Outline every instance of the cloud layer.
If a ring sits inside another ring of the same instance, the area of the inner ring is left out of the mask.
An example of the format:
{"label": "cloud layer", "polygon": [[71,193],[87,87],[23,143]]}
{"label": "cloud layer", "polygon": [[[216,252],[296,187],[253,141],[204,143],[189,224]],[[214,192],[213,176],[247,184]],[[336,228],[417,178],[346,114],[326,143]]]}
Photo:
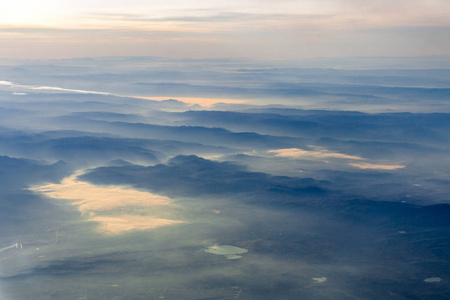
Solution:
{"label": "cloud layer", "polygon": [[185,223],[183,221],[166,219],[155,215],[167,213],[174,205],[170,199],[166,197],[122,187],[114,187],[110,186],[106,187],[97,186],[75,179],[83,173],[79,172],[64,179],[58,184],[49,184],[35,187],[30,190],[42,193],[50,198],[72,200],[72,204],[77,207],[80,212],[87,215],[88,221],[98,223],[98,231],[107,234],[117,234],[133,230],[142,230],[156,228],[163,226]]}
{"label": "cloud layer", "polygon": [[[121,1],[110,1],[107,7],[86,2],[74,3],[47,0],[45,4],[36,5],[35,1],[24,0],[15,2],[10,1],[4,6],[8,13],[0,27],[0,40],[3,46],[0,55],[4,57],[40,58],[124,55],[150,55],[199,58],[212,57],[254,57],[263,58],[327,56],[367,56],[380,55],[397,56],[450,54],[449,35],[449,4],[446,0],[426,1],[396,1],[390,4],[383,0],[376,0],[369,3],[357,0],[281,1],[274,3],[260,0],[238,1],[190,1],[189,5],[180,1],[169,1],[163,5],[157,2],[136,0],[126,4]],[[29,38],[33,31],[33,39]]]}
{"label": "cloud layer", "polygon": [[[336,152],[332,152],[328,150],[317,147],[313,150],[305,150],[297,148],[271,150],[267,152],[276,156],[281,157],[300,159],[329,159],[327,158],[350,160],[356,160],[361,161],[366,159],[359,156],[349,155],[341,153]],[[364,162],[356,163],[350,162],[346,164],[350,165],[349,166],[361,169],[384,170],[395,170],[405,168],[405,165],[398,165],[390,164],[392,165],[380,164],[368,163]]]}
{"label": "cloud layer", "polygon": [[354,160],[363,160],[363,158],[356,156],[344,154],[342,153],[332,152],[325,149],[310,150],[306,150],[295,148],[288,149],[283,149],[271,150],[267,153],[272,153],[276,156],[282,157],[299,158],[306,158],[310,157],[315,158],[336,158]]}

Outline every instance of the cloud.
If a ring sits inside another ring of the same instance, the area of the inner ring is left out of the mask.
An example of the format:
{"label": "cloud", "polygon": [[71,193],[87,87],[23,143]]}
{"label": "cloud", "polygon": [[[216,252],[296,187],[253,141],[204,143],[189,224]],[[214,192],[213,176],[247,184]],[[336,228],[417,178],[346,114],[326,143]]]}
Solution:
{"label": "cloud", "polygon": [[[267,152],[279,157],[296,158],[307,158],[325,159],[332,158],[352,160],[364,160],[366,159],[359,156],[348,155],[341,153],[333,152],[317,147],[316,150],[306,150],[295,148],[272,150]],[[357,168],[362,169],[385,170],[394,170],[404,168],[406,167],[403,165],[392,165],[376,164],[361,162],[359,163],[348,163],[348,165]]]}
{"label": "cloud", "polygon": [[55,91],[62,92],[78,93],[85,94],[107,95],[111,95],[110,93],[93,91],[82,90],[74,89],[70,89],[58,87],[50,86],[40,86],[24,85],[16,84],[12,82],[8,81],[0,81],[0,85],[7,86],[14,89],[35,90]]}
{"label": "cloud", "polygon": [[33,190],[41,192],[52,198],[74,200],[74,203],[82,213],[86,213],[90,211],[106,211],[125,206],[165,206],[170,205],[171,200],[166,197],[121,187],[101,187],[90,184],[86,182],[76,180],[76,177],[83,174],[79,172],[66,178],[59,184],[49,184],[34,188]]}
{"label": "cloud", "polygon": [[[198,104],[199,105],[205,107],[210,107],[216,104],[229,103],[241,104],[243,103],[250,102],[245,100],[219,98],[197,97],[176,97],[176,100],[192,105]],[[129,97],[138,98],[152,100],[160,101],[169,99],[171,98],[170,96],[162,97],[161,96],[157,97],[145,97],[135,96],[131,96]]]}
{"label": "cloud", "polygon": [[187,23],[222,22],[231,22],[239,20],[246,20],[255,19],[261,16],[254,14],[242,13],[230,12],[219,12],[214,14],[198,16],[196,15],[174,16],[167,17],[161,18],[148,18],[144,16],[129,16],[121,17],[122,20],[136,21],[153,22],[170,22],[168,21]]}
{"label": "cloud", "polygon": [[81,175],[83,171],[80,171],[66,178],[60,184],[49,184],[30,188],[30,190],[41,193],[51,198],[73,200],[72,204],[77,207],[80,212],[89,216],[87,221],[99,223],[97,229],[100,233],[117,234],[132,230],[144,230],[169,225],[185,223],[184,221],[161,218],[154,214],[166,214],[170,209],[175,207],[170,198],[146,192],[130,189],[124,187],[114,186],[103,187],[77,180],[77,176]]}
{"label": "cloud", "polygon": [[[230,1],[220,3],[216,1],[190,1],[189,4],[176,1],[171,4],[139,1],[135,4],[108,3],[108,8],[90,3],[37,5],[29,1],[27,5],[12,3],[4,10],[9,12],[2,25],[6,30],[0,36],[2,43],[1,56],[54,57],[63,53],[67,57],[73,56],[140,55],[146,54],[179,57],[283,57],[339,56],[350,55],[380,55],[384,50],[384,55],[392,55],[392,47],[381,47],[385,44],[395,42],[402,44],[403,53],[415,55],[433,54],[437,51],[443,52],[441,39],[446,36],[442,34],[425,49],[407,46],[412,42],[403,40],[401,35],[396,35],[395,39],[389,40],[389,29],[402,27],[409,28],[425,27],[436,28],[449,26],[448,1],[399,1],[393,3],[382,0],[369,1],[350,0],[334,1],[328,0],[276,1],[272,3],[264,1]],[[369,31],[375,29],[387,31],[380,35]],[[420,34],[415,37],[415,42],[428,36]],[[38,33],[32,27],[41,28]],[[23,7],[29,7],[25,12]]]}
{"label": "cloud", "polygon": [[363,163],[349,163],[350,166],[361,169],[370,169],[389,170],[394,170],[404,168],[406,167],[403,165],[383,165],[379,164]]}
{"label": "cloud", "polygon": [[364,160],[361,157],[334,152],[329,151],[325,149],[309,150],[305,150],[297,148],[288,148],[290,149],[285,149],[271,150],[267,152],[270,153],[275,154],[275,156],[293,158],[320,158],[318,159],[327,158],[337,158],[341,159],[360,160]]}
{"label": "cloud", "polygon": [[259,11],[220,11],[216,10],[204,11],[189,11],[185,14],[174,14],[163,17],[158,17],[142,15],[131,15],[103,14],[96,17],[105,22],[109,22],[113,24],[121,24],[122,28],[139,30],[146,28],[153,31],[157,28],[170,28],[174,31],[205,33],[212,32],[232,33],[238,30],[253,30],[269,32],[289,32],[294,31],[298,34],[324,34],[340,32],[350,32],[364,30],[385,29],[401,27],[436,27],[449,25],[447,16],[439,12],[431,12],[427,16],[410,10],[408,15],[399,17],[396,10],[383,11],[378,9],[353,11],[349,10],[338,11],[314,10],[308,11],[291,9],[293,10],[264,12]]}
{"label": "cloud", "polygon": [[[328,151],[328,150],[317,147],[316,150],[306,150],[295,148],[272,150],[267,152],[279,157],[296,158],[307,158],[325,159],[332,158],[352,160],[364,160],[366,159],[359,156],[348,155],[341,153]],[[350,166],[361,169],[387,170],[394,170],[404,168],[406,167],[403,165],[393,165],[375,164],[369,163],[362,162],[358,163],[348,163]]]}
{"label": "cloud", "polygon": [[136,230],[145,230],[152,229],[164,226],[186,223],[184,221],[176,220],[171,220],[149,216],[133,215],[125,214],[110,216],[98,216],[92,213],[88,220],[90,221],[100,223],[97,230],[102,233],[109,234],[119,234],[127,231]]}

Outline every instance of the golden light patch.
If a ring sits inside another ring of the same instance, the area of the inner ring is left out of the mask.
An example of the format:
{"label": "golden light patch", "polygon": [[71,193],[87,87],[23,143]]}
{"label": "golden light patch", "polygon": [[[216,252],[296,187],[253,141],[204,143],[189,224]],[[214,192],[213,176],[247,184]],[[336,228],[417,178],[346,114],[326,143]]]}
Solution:
{"label": "golden light patch", "polygon": [[269,150],[268,153],[272,153],[276,156],[282,157],[299,158],[309,157],[316,158],[338,158],[343,159],[360,160],[364,160],[361,157],[334,152],[329,151],[324,149],[310,150],[305,150],[297,148],[290,148],[286,149]]}
{"label": "golden light patch", "polygon": [[[118,186],[98,186],[75,179],[83,172],[78,172],[64,179],[58,184],[51,184],[30,188],[30,190],[42,193],[50,198],[72,200],[72,204],[76,206],[81,213],[89,216],[87,220],[99,223],[98,231],[102,233],[111,233],[116,234],[132,230],[145,230],[175,224],[185,223],[184,221],[167,219],[156,216],[158,214],[170,214],[172,210],[175,206],[170,198],[146,192],[140,191]],[[133,214],[133,212],[138,211],[139,215]]]}
{"label": "golden light patch", "polygon": [[98,222],[99,224],[98,231],[103,233],[116,234],[122,233],[127,231],[136,230],[144,230],[156,228],[169,225],[185,223],[186,222],[181,221],[158,218],[150,216],[145,216],[122,214],[124,215],[110,216],[98,216],[94,215],[89,217],[89,221]]}
{"label": "golden light patch", "polygon": [[193,105],[197,104],[206,107],[212,106],[212,105],[220,103],[235,104],[240,104],[248,102],[250,101],[245,100],[233,99],[219,98],[221,99],[216,98],[212,98],[192,97],[146,97],[136,96],[132,96],[130,97],[150,100],[161,101],[171,99],[175,99],[185,103]]}
{"label": "golden light patch", "polygon": [[382,165],[378,164],[362,163],[349,163],[350,166],[355,167],[361,169],[371,169],[390,170],[394,170],[404,168],[406,167],[403,165]]}
{"label": "golden light patch", "polygon": [[127,206],[140,206],[171,205],[171,200],[167,197],[161,196],[146,192],[139,191],[122,187],[114,186],[101,187],[81,181],[77,181],[76,178],[81,173],[77,173],[64,179],[60,184],[50,184],[33,188],[33,190],[43,193],[50,198],[74,200],[73,204],[77,206],[82,213],[89,211],[107,211],[116,208]]}

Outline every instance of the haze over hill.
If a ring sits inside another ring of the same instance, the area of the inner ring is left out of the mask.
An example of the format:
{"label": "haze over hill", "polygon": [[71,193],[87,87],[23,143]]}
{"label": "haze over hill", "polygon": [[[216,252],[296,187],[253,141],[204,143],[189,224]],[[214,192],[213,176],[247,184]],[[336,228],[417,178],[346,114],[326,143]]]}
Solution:
{"label": "haze over hill", "polygon": [[450,142],[450,74],[447,57],[403,58],[393,62],[391,58],[343,59],[308,59],[292,61],[229,59],[190,60],[155,57],[108,57],[83,59],[4,61],[0,68],[0,292],[0,299],[386,299],[450,299],[450,193],[449,150]]}

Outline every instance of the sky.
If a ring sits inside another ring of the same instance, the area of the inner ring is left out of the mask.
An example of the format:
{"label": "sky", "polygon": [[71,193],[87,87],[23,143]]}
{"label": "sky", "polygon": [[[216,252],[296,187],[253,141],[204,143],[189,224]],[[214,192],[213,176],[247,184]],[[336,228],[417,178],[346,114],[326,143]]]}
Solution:
{"label": "sky", "polygon": [[450,1],[446,0],[281,0],[277,1],[261,0],[192,0],[188,1],[174,0],[159,1],[151,0],[77,0],[3,0],[0,18],[0,58],[57,58],[111,56],[159,56],[177,58],[226,58],[290,59],[314,57],[450,55]]}

